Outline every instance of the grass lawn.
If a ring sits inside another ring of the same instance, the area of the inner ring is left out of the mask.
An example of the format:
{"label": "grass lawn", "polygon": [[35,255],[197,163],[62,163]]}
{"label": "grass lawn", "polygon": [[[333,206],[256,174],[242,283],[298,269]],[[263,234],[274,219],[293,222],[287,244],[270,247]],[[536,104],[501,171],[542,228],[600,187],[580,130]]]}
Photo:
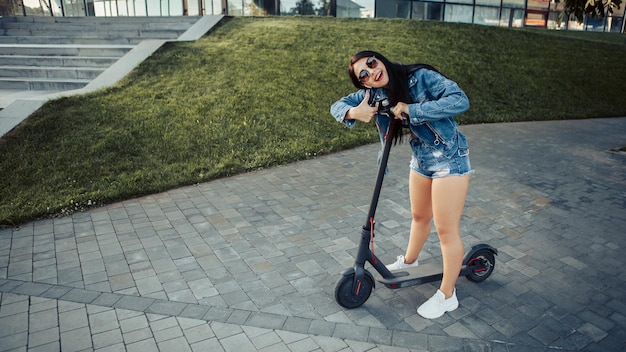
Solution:
{"label": "grass lawn", "polygon": [[335,122],[329,113],[329,107],[335,100],[353,91],[346,72],[349,57],[358,50],[369,49],[380,51],[393,61],[430,63],[459,83],[470,97],[471,109],[457,119],[462,124],[626,116],[626,92],[624,88],[626,47],[623,34],[599,33],[564,34],[551,31],[521,30],[461,24],[390,19],[345,19],[302,17],[229,18],[210,34],[195,42],[167,44],[114,87],[83,96],[68,97],[49,102],[24,123],[0,140],[0,226],[14,226],[39,218],[63,215],[116,201],[235,174],[318,156],[376,141],[376,131],[372,125],[361,125],[352,131]]}

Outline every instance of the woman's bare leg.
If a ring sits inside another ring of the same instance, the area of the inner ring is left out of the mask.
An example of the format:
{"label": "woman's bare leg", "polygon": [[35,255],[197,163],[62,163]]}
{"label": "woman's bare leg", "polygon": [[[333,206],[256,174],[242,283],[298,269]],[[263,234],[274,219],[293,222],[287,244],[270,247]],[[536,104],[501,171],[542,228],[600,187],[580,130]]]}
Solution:
{"label": "woman's bare leg", "polygon": [[422,176],[415,172],[411,171],[409,178],[409,191],[412,219],[409,240],[405,256],[405,262],[410,264],[414,262],[418,257],[430,233],[431,227],[431,222],[433,215],[431,196],[432,179]]}
{"label": "woman's bare leg", "polygon": [[464,254],[464,249],[460,234],[460,222],[469,185],[470,175],[462,176],[451,176],[433,179],[432,184],[432,205],[434,222],[440,240],[443,259],[443,278],[441,283],[440,290],[445,294],[446,299],[452,296],[461,268]]}

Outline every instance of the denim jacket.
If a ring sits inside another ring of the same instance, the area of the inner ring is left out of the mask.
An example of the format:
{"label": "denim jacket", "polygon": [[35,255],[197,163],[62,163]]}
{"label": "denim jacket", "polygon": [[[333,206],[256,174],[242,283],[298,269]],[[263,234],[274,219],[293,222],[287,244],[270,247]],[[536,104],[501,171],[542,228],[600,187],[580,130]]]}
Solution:
{"label": "denim jacket", "polygon": [[[409,104],[409,126],[412,133],[422,144],[442,152],[445,156],[450,157],[456,153],[467,153],[468,149],[466,138],[459,131],[454,116],[469,110],[469,101],[466,95],[455,82],[435,71],[427,69],[419,69],[410,75],[408,84],[414,103]],[[349,128],[353,128],[357,120],[345,119],[344,118],[349,109],[360,104],[367,92],[364,88],[337,101],[331,105],[330,113],[337,121],[342,122]],[[376,113],[375,117],[378,126],[381,143],[384,143],[384,136],[391,118]],[[387,99],[387,90],[383,88],[370,89],[370,101],[375,103]]]}

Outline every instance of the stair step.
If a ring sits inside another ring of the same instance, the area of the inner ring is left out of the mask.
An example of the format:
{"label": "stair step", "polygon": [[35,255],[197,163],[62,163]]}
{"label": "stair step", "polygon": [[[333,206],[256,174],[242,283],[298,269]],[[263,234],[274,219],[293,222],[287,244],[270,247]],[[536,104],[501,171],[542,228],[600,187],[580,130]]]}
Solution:
{"label": "stair step", "polygon": [[64,79],[87,79],[91,80],[95,78],[106,69],[100,68],[70,67],[44,67],[22,66],[0,66],[0,77],[13,78],[41,78]]}
{"label": "stair step", "polygon": [[66,79],[51,79],[19,78],[20,79],[12,78],[8,78],[0,77],[0,89],[19,90],[42,90],[59,91],[79,89],[88,84],[92,80],[86,79],[74,79],[70,80]]}
{"label": "stair step", "polygon": [[57,45],[53,44],[0,44],[0,52],[4,55],[18,55],[41,56],[69,56],[110,57],[120,57],[124,55],[134,47],[133,45],[102,45],[80,44]]}
{"label": "stair step", "polygon": [[181,22],[194,23],[198,21],[202,16],[164,16],[160,17],[152,16],[131,16],[109,17],[87,16],[89,17],[79,16],[72,17],[70,16],[66,17],[34,16],[15,16],[6,18],[13,23],[17,22],[28,23],[75,23],[80,22],[90,24],[88,23],[111,22],[152,23],[177,23]]}
{"label": "stair step", "polygon": [[186,31],[184,30],[167,30],[159,29],[155,30],[121,29],[94,29],[88,30],[83,28],[82,31],[78,29],[69,29],[64,27],[62,28],[44,29],[38,30],[30,28],[16,29],[7,29],[3,30],[3,36],[8,37],[30,37],[39,38],[37,37],[71,39],[88,38],[94,40],[98,39],[103,40],[122,38],[127,39],[126,44],[131,39],[176,39]]}
{"label": "stair step", "polygon": [[74,44],[103,44],[128,45],[135,45],[144,40],[143,38],[121,37],[110,37],[84,36],[78,37],[46,36],[34,36],[27,34],[21,35],[18,34],[14,35],[10,35],[0,36],[0,44],[65,44],[69,45]]}
{"label": "stair step", "polygon": [[90,67],[107,68],[119,60],[119,57],[99,57],[55,56],[38,56],[16,55],[0,55],[0,65],[7,66],[25,66],[56,67]]}
{"label": "stair step", "polygon": [[[18,90],[59,91],[79,89],[90,83],[121,58],[143,41],[148,40],[176,40],[203,17],[198,16],[192,17],[185,16],[171,17],[72,17],[27,16],[0,18],[0,89]],[[151,45],[151,41],[144,44]]]}
{"label": "stair step", "polygon": [[77,31],[128,30],[186,30],[193,24],[201,17],[173,17],[163,18],[147,17],[142,22],[141,17],[111,17],[107,18],[99,17],[69,17],[65,18],[59,17],[44,17],[38,16],[32,20],[29,19],[24,22],[23,17],[3,21],[3,28],[10,29],[54,30],[60,28]]}

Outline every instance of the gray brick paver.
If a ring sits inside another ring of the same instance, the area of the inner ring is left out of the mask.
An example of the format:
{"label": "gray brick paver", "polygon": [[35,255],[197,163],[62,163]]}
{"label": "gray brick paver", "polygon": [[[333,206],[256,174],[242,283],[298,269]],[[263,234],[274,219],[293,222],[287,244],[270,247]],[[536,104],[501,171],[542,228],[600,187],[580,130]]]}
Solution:
{"label": "gray brick paver", "polygon": [[228,337],[220,340],[220,342],[226,352],[252,351],[255,349],[253,345],[247,336],[243,333],[239,333],[239,334]]}
{"label": "gray brick paver", "polygon": [[208,323],[203,324],[186,329],[183,330],[186,340],[191,344],[215,337],[215,335]]}
{"label": "gray brick paver", "polygon": [[90,303],[100,296],[100,292],[93,291],[74,288],[61,297],[59,298],[66,301],[81,303]]}
{"label": "gray brick paver", "polygon": [[[157,343],[160,344],[165,341],[175,339],[179,342],[181,340],[177,338],[183,337],[183,333],[179,326],[170,327],[162,330],[156,331],[155,332],[153,328],[153,335]],[[185,342],[185,343],[180,345],[186,345],[189,343]]]}
{"label": "gray brick paver", "polygon": [[274,331],[268,330],[267,332],[261,335],[255,337],[251,337],[250,340],[251,342],[257,350],[263,349],[263,348],[277,344],[283,341],[281,339]]}
{"label": "gray brick paver", "polygon": [[22,332],[12,333],[5,336],[1,336],[4,334],[0,334],[0,345],[3,349],[10,350],[14,349],[19,351],[21,350],[25,350],[25,347],[28,340],[28,331],[20,331]]}
{"label": "gray brick paver", "polygon": [[118,318],[116,313],[114,309],[110,309],[98,313],[89,315],[89,321],[92,333],[97,333],[120,329],[119,326]]}
{"label": "gray brick paver", "polygon": [[60,351],[60,343],[59,341],[55,341],[47,344],[34,347],[28,349],[28,351],[37,352],[51,352]]}
{"label": "gray brick paver", "polygon": [[54,328],[58,328],[59,323],[58,318],[56,305],[54,308],[42,311],[35,312],[31,312],[29,318],[29,331],[32,332]]}
{"label": "gray brick paver", "polygon": [[29,331],[28,340],[28,345],[30,348],[50,344],[58,344],[60,335],[58,325],[47,329],[34,332],[31,330]]}
{"label": "gray brick paver", "polygon": [[149,326],[147,319],[144,315],[140,315],[132,317],[125,319],[120,319],[119,323],[122,332],[125,333],[130,332],[141,329],[146,328]]}
{"label": "gray brick paver", "polygon": [[59,312],[58,316],[60,331],[62,334],[66,332],[88,327],[88,323],[89,325],[86,309],[83,307],[81,308],[63,312]]}
{"label": "gray brick paver", "polygon": [[94,349],[98,349],[115,348],[119,348],[120,344],[122,347],[124,342],[122,334],[119,328],[115,328],[117,329],[108,330],[98,333],[94,333],[92,328],[92,335],[93,345]]}
{"label": "gray brick paver", "polygon": [[[624,238],[620,235],[626,221],[619,213],[625,186],[623,156],[606,152],[596,144],[620,143],[609,125],[625,119],[464,126],[473,149],[473,164],[477,172],[473,177],[462,226],[466,246],[477,241],[490,243],[500,250],[494,274],[485,283],[475,284],[461,278],[457,285],[461,308],[439,319],[429,322],[415,315],[415,307],[435,290],[436,284],[396,290],[377,287],[364,307],[349,311],[338,307],[331,292],[340,272],[353,264],[362,219],[367,212],[377,144],[289,165],[192,186],[95,209],[68,217],[34,222],[17,229],[0,229],[0,328],[1,345],[24,349],[29,340],[34,348],[78,349],[88,343],[67,344],[70,334],[90,328],[96,350],[140,349],[144,352],[178,343],[195,351],[210,347],[215,351],[245,345],[255,350],[335,349],[356,350],[369,347],[375,350],[411,349],[442,351],[457,345],[469,350],[551,349],[582,350],[618,350],[624,346],[617,336],[623,336],[626,307],[622,302]],[[394,148],[378,216],[376,252],[385,262],[405,247],[409,227],[406,188],[407,147]],[[588,135],[576,134],[574,147],[567,149],[561,140],[568,125],[604,128],[606,140],[590,139]],[[438,260],[439,250],[435,233],[430,236],[420,261]],[[241,324],[266,333],[243,339],[234,339],[242,333]],[[170,326],[174,317],[193,318],[190,326]],[[55,325],[52,312],[57,312],[60,340],[53,340]],[[507,151],[520,149],[519,139],[531,136],[520,153]],[[102,309],[85,310],[86,303]],[[107,346],[106,333],[112,336]]]}
{"label": "gray brick paver", "polygon": [[217,338],[213,337],[208,339],[197,342],[190,345],[190,346],[194,352],[201,352],[208,351],[221,352],[225,351],[224,349]]}
{"label": "gray brick paver", "polygon": [[154,340],[153,337],[152,332],[149,327],[139,329],[128,332],[123,332],[123,336],[124,342],[127,345],[148,339]]}
{"label": "gray brick paver", "polygon": [[151,338],[139,341],[128,344],[126,346],[128,352],[159,352],[158,346],[157,345],[155,341]]}
{"label": "gray brick paver", "polygon": [[60,335],[61,339],[61,350],[70,352],[73,351],[78,351],[89,350],[93,348],[92,343],[91,334],[88,327],[82,327],[77,329],[63,332],[62,330]]}

